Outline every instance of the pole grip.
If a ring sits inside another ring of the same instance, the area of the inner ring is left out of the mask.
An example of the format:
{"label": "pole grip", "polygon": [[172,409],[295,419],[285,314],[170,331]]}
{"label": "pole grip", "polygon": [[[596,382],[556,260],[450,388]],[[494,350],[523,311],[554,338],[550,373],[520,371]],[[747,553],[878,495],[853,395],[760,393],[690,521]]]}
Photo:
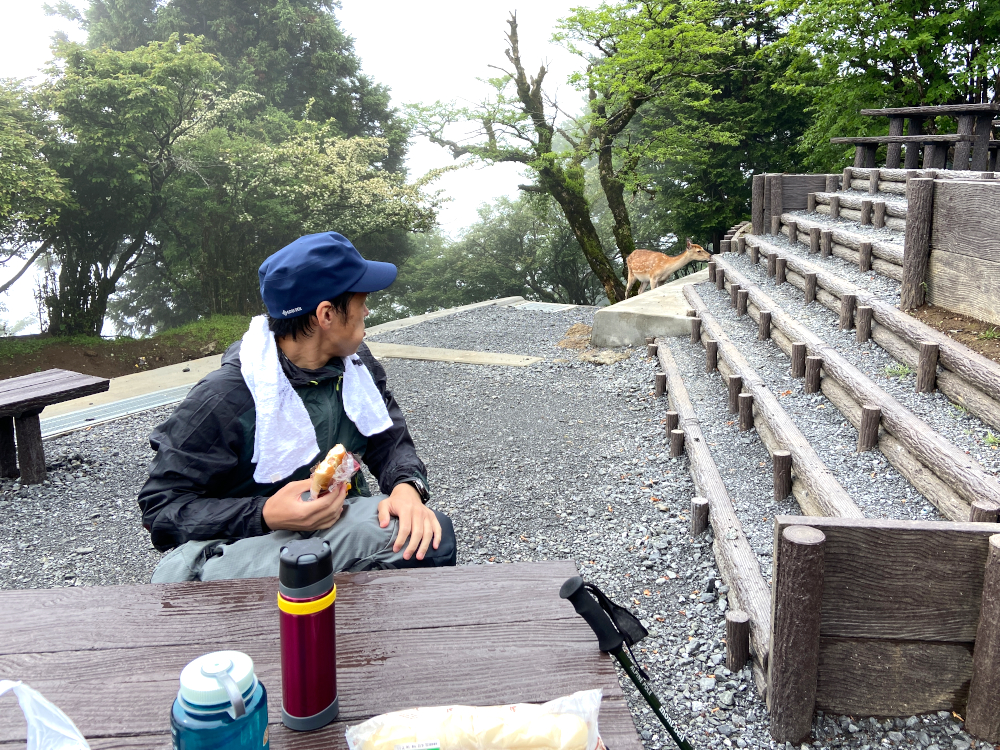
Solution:
{"label": "pole grip", "polygon": [[613,652],[622,648],[624,640],[612,622],[608,615],[585,587],[582,577],[576,576],[569,579],[561,586],[559,594],[561,598],[569,600],[578,614],[582,616],[592,629],[598,638],[599,648],[602,652]]}

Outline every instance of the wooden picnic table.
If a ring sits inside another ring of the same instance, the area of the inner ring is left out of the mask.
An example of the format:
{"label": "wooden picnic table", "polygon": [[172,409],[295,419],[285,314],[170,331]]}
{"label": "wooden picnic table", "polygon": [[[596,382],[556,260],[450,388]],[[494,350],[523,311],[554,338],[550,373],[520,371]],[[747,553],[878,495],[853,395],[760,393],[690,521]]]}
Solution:
{"label": "wooden picnic table", "polygon": [[61,369],[50,370],[0,381],[0,477],[20,477],[24,484],[35,484],[44,481],[46,473],[39,414],[45,406],[109,390],[110,380]]}
{"label": "wooden picnic table", "polygon": [[[337,679],[341,714],[336,722],[315,732],[295,733],[280,724],[281,690],[276,578],[156,585],[81,587],[0,591],[0,678],[21,679],[60,707],[76,724],[95,750],[170,747],[169,717],[182,667],[201,654],[224,649],[242,650],[254,659],[256,674],[267,690],[271,750],[346,750],[345,728],[378,714],[420,705],[470,704],[481,705],[545,701],[580,690],[602,688],[605,693],[598,721],[601,735],[610,750],[642,750],[610,656],[599,652],[594,633],[557,592],[564,580],[578,573],[572,560],[547,562],[368,572],[337,575]],[[25,724],[12,696],[0,699],[0,748],[24,742]]]}
{"label": "wooden picnic table", "polygon": [[[878,109],[861,109],[860,114],[864,116],[885,116],[889,118],[889,137],[902,137],[904,119],[909,118],[908,133],[914,140],[907,148],[904,168],[914,169],[918,168],[919,150],[916,136],[921,136],[925,119],[940,116],[954,117],[958,120],[957,135],[970,137],[955,142],[954,169],[962,170],[987,171],[990,164],[989,141],[993,119],[1000,111],[1000,103],[901,107]],[[901,145],[907,141],[882,141],[889,143],[886,168],[898,168],[900,164]],[[856,161],[866,162],[854,166],[873,166],[874,150],[859,143],[856,150]],[[927,144],[934,164],[929,164],[925,154],[925,169],[943,165],[943,159],[939,152],[941,148],[947,149],[947,145]]]}

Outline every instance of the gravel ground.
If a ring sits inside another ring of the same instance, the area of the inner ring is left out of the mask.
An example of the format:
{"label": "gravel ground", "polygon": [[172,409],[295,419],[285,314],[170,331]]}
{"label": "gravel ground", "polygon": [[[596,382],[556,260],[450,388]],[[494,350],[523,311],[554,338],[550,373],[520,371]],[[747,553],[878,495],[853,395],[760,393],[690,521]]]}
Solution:
{"label": "gravel ground", "polygon": [[[839,331],[839,315],[817,303],[806,305],[801,291],[789,284],[778,286],[767,279],[765,270],[758,266],[755,270],[747,255],[730,254],[727,258],[739,271],[756,283],[791,316],[836,349],[861,371],[867,375],[883,389],[962,450],[968,452],[989,471],[995,474],[1000,473],[1000,446],[986,442],[994,434],[990,427],[960,407],[953,404],[939,391],[928,394],[915,392],[916,371],[899,363],[872,340],[863,344],[856,343],[855,331]],[[725,304],[728,320],[735,318],[735,312]],[[702,298],[717,297],[713,287],[711,292],[702,292]]]}
{"label": "gravel ground", "polygon": [[[787,236],[766,235],[763,239],[782,251],[787,251],[823,268],[849,282],[869,292],[889,304],[899,306],[901,284],[893,279],[873,272],[862,273],[857,265],[833,255],[826,258],[810,254],[806,244],[789,242]],[[766,258],[761,254],[760,265],[766,276]],[[738,253],[728,254],[727,259],[741,257]],[[747,252],[746,261],[749,266],[749,256]]]}
{"label": "gravel ground", "polygon": [[[711,533],[691,539],[687,512],[693,491],[686,458],[669,459],[661,424],[667,402],[651,397],[655,363],[635,349],[625,361],[605,367],[575,361],[575,353],[554,346],[572,323],[591,323],[593,309],[579,308],[558,314],[485,307],[379,337],[380,341],[532,354],[546,359],[527,368],[506,368],[386,359],[391,387],[405,410],[418,447],[429,468],[434,506],[452,515],[459,540],[459,563],[495,564],[517,560],[575,559],[583,575],[638,614],[652,632],[638,651],[673,722],[699,748],[737,747],[772,748],[766,713],[746,669],[734,675],[724,667],[724,617],[727,589],[719,579],[711,551]],[[150,455],[145,436],[171,411],[167,407],[46,442],[51,469],[50,484],[27,489],[8,481],[0,484],[0,508],[8,522],[0,533],[0,587],[9,588],[142,582],[147,579],[159,556],[149,545],[134,502]],[[770,517],[794,508],[770,502],[766,455],[755,437],[724,434],[735,428],[718,417],[723,391],[715,378],[698,377],[698,349],[678,339],[675,355],[686,379],[717,460],[749,526],[753,514]],[[877,721],[818,715],[814,747],[869,748],[905,744],[966,750],[968,738],[948,715]],[[623,685],[646,750],[673,747],[669,739],[623,675]],[[766,570],[768,522],[760,521],[754,534]]]}

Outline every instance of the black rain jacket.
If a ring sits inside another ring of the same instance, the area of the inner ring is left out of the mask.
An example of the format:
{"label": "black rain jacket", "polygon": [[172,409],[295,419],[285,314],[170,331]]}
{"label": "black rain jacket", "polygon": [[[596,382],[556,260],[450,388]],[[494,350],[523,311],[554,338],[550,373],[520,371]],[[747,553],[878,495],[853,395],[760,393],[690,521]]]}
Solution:
{"label": "black rain jacket", "polygon": [[[225,352],[221,367],[196,384],[170,417],[150,434],[150,445],[156,453],[149,467],[149,476],[138,497],[144,524],[156,549],[165,551],[191,540],[238,539],[269,533],[261,513],[266,500],[288,482],[308,478],[313,465],[338,442],[365,462],[384,492],[409,479],[420,478],[427,486],[426,467],[418,457],[402,413],[387,386],[386,371],[363,343],[357,354],[370,371],[388,409],[393,427],[370,437],[363,436],[344,412],[341,390],[342,364],[338,357],[319,370],[304,370],[294,365],[278,350],[282,368],[308,411],[320,450],[316,458],[281,482],[261,486],[252,478],[255,466],[252,462],[255,434],[255,404],[240,371],[239,341]],[[362,471],[356,474],[350,494],[371,495]]]}

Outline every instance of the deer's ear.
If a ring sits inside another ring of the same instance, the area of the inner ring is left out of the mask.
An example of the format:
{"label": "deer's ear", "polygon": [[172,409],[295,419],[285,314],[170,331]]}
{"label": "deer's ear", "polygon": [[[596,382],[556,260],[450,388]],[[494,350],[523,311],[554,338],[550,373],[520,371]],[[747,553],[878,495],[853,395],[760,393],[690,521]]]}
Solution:
{"label": "deer's ear", "polygon": [[687,238],[686,243],[686,248],[689,249],[692,247],[692,243],[690,238]]}

